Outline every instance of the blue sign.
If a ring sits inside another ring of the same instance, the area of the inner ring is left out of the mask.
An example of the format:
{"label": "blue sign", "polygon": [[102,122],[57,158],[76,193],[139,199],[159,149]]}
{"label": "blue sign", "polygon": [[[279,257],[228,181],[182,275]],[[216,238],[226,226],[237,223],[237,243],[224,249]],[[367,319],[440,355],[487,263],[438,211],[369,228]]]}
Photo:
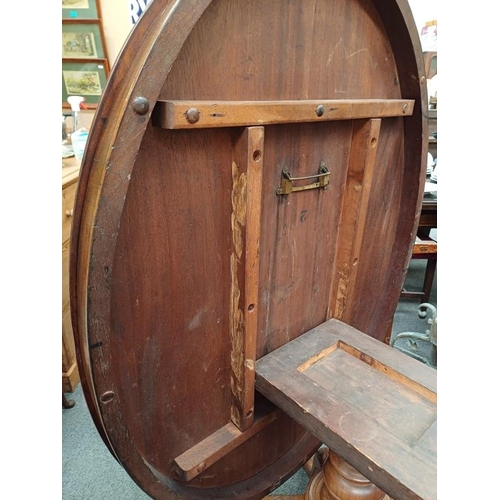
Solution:
{"label": "blue sign", "polygon": [[131,21],[133,25],[137,22],[139,18],[142,14],[146,8],[146,7],[151,0],[130,0],[130,9]]}

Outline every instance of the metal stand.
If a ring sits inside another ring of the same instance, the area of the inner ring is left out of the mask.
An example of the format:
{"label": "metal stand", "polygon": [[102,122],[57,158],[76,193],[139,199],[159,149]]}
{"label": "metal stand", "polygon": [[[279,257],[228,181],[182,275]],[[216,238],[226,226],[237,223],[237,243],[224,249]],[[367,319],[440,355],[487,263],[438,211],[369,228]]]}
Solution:
{"label": "metal stand", "polygon": [[[426,322],[431,326],[424,334],[417,332],[403,332],[398,334],[391,340],[390,345],[420,361],[425,363],[430,366],[437,367],[437,309],[432,304],[424,303],[418,307],[418,314],[420,318],[424,319],[430,310],[431,315]],[[416,346],[416,341],[430,342],[431,346],[429,357],[422,356],[413,351],[408,350],[394,344],[401,339],[407,339],[411,342],[413,341]]]}

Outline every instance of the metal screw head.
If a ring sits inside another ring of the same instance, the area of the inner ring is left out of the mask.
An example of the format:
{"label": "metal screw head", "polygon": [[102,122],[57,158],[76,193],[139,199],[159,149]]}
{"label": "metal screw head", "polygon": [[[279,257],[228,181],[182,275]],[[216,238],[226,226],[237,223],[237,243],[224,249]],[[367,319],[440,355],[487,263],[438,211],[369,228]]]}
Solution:
{"label": "metal screw head", "polygon": [[325,109],[324,105],[320,105],[322,104],[318,105],[315,111],[317,116],[320,117],[324,115]]}
{"label": "metal screw head", "polygon": [[189,108],[186,112],[185,114],[186,118],[189,123],[193,124],[199,121],[200,117],[200,112],[195,108]]}
{"label": "metal screw head", "polygon": [[140,96],[135,98],[132,104],[132,107],[135,112],[140,115],[145,115],[149,110],[149,103],[147,99],[144,97]]}

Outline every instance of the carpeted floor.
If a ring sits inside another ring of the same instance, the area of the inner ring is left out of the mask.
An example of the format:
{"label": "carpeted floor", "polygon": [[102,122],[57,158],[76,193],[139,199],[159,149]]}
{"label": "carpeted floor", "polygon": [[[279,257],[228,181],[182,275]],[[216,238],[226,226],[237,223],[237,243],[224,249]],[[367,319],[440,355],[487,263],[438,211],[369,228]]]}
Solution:
{"label": "carpeted floor", "polygon": [[[76,404],[72,409],[62,409],[62,500],[146,500],[150,498],[133,481],[106,448],[94,426],[85,402],[80,384],[74,393],[67,394],[68,399],[73,399]],[[427,318],[421,319],[418,315],[419,300],[400,300],[395,314],[392,333],[393,337],[398,333],[411,331],[423,333],[428,329]],[[300,494],[304,492],[309,478],[301,468],[295,475],[274,492],[274,494]],[[418,290],[422,284],[426,261],[413,260],[410,264],[405,286],[409,290]],[[426,356],[428,343],[412,343],[409,348]],[[437,308],[437,275],[436,275],[429,303]]]}

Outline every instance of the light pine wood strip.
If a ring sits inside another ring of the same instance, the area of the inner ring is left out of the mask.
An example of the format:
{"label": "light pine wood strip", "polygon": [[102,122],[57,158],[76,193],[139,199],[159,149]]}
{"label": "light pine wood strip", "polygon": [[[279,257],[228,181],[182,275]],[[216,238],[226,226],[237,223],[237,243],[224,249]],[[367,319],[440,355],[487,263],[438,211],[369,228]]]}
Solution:
{"label": "light pine wood strip", "polygon": [[367,214],[367,208],[370,196],[375,161],[377,150],[381,119],[373,119],[362,122],[354,123],[352,146],[350,155],[339,229],[338,241],[343,245],[337,249],[334,266],[334,274],[332,282],[332,291],[329,315],[347,322],[350,306],[348,299],[351,291],[355,288],[356,278]]}
{"label": "light pine wood strip", "polygon": [[232,281],[230,304],[231,344],[231,365],[232,369],[231,384],[232,394],[231,421],[242,431],[246,430],[253,424],[254,412],[254,393],[255,373],[254,368],[256,356],[258,306],[259,254],[262,184],[262,168],[264,149],[264,127],[251,127],[245,129],[234,147],[232,169],[233,180],[231,225],[232,231],[231,276]]}
{"label": "light pine wood strip", "polygon": [[330,100],[321,100],[248,101],[158,101],[153,116],[153,123],[157,126],[168,129],[182,129],[226,127],[277,124],[307,122],[391,117],[400,116],[409,116],[413,114],[414,101],[405,99],[362,99]]}
{"label": "light pine wood strip", "polygon": [[240,431],[232,422],[229,423],[206,438],[174,459],[174,468],[181,478],[186,481],[190,480],[198,476],[202,472],[249,439],[282,415],[282,410],[276,409],[261,416],[255,420],[254,425],[244,432]]}

